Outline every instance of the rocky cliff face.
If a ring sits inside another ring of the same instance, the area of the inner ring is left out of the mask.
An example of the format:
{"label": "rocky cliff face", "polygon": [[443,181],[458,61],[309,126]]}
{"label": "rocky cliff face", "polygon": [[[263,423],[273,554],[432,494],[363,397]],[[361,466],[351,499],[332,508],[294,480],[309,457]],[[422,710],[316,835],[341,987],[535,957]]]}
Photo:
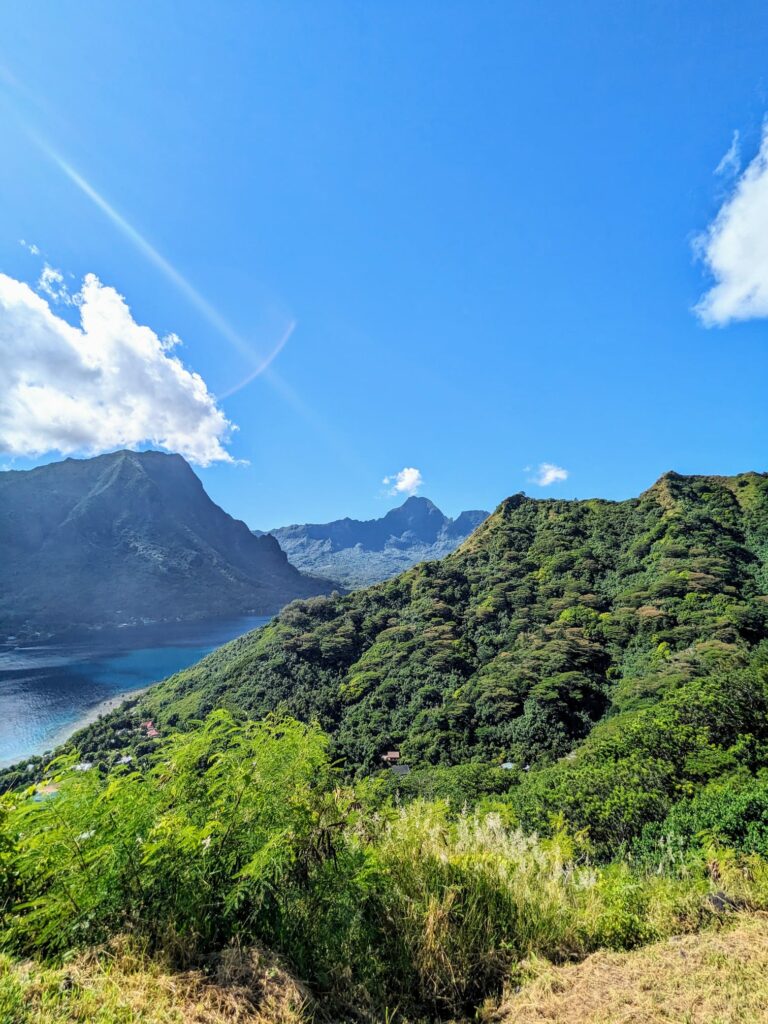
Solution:
{"label": "rocky cliff face", "polygon": [[306,577],[293,567],[272,536],[255,537],[244,523],[229,516],[208,497],[199,479],[181,456],[155,452],[120,451],[91,459],[70,459],[31,470],[0,473],[0,632],[36,629],[47,631],[152,620],[196,618],[245,613],[270,614],[292,599],[329,591],[329,584]]}

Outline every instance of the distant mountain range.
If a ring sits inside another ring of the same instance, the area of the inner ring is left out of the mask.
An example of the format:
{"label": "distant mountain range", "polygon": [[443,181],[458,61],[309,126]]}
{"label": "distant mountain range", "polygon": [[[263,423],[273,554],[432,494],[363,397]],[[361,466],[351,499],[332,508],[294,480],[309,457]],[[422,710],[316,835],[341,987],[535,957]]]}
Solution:
{"label": "distant mountain range", "polygon": [[90,459],[62,461],[27,471],[0,472],[0,633],[58,630],[149,621],[202,618],[244,614],[272,614],[292,599],[329,592],[331,584],[305,576],[290,564],[274,537],[255,537],[244,522],[233,519],[209,498],[196,474],[181,456],[155,452],[120,451]]}
{"label": "distant mountain range", "polygon": [[[303,571],[339,582],[344,588],[357,588],[390,578],[419,562],[441,558],[452,551],[488,517],[489,513],[481,510],[464,511],[455,519],[447,518],[429,499],[414,496],[379,519],[363,521],[346,518],[325,524],[291,525],[270,530],[293,565]],[[263,531],[253,531],[258,536],[264,536]]]}

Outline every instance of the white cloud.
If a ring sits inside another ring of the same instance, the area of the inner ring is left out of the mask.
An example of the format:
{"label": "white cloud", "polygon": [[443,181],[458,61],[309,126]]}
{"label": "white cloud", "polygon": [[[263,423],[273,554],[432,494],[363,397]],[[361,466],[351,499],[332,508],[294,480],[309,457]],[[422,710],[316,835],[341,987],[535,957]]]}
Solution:
{"label": "white cloud", "polygon": [[741,168],[740,135],[737,129],[733,134],[732,140],[729,148],[723,156],[714,171],[715,175],[737,174]]}
{"label": "white cloud", "polygon": [[30,252],[34,256],[40,255],[40,250],[38,246],[33,243],[28,243],[25,239],[20,239],[19,244]]}
{"label": "white cloud", "polygon": [[544,462],[539,464],[531,481],[537,485],[543,487],[547,487],[554,483],[565,481],[569,475],[568,470],[551,463]]}
{"label": "white cloud", "polygon": [[423,478],[421,473],[418,469],[411,467],[406,467],[391,476],[387,476],[382,480],[383,484],[390,487],[389,494],[393,495],[405,494],[412,495],[416,493],[423,483]]}
{"label": "white cloud", "polygon": [[54,313],[48,302],[24,283],[0,273],[0,451],[13,456],[36,456],[52,452],[89,454],[147,443],[178,452],[202,466],[215,461],[233,461],[224,446],[232,428],[201,377],[187,369],[170,351],[179,342],[174,334],[161,339],[150,328],[136,323],[123,297],[90,274],[74,300],[81,323],[75,327]]}
{"label": "white cloud", "polygon": [[77,300],[76,296],[71,295],[64,281],[64,276],[62,272],[46,263],[38,280],[37,289],[56,302],[61,302],[68,305],[76,304]]}
{"label": "white cloud", "polygon": [[695,247],[716,281],[695,307],[695,311],[706,326],[723,325],[735,320],[745,320],[768,316],[768,123],[765,124],[759,152],[734,185],[732,192],[705,233],[696,240]]}

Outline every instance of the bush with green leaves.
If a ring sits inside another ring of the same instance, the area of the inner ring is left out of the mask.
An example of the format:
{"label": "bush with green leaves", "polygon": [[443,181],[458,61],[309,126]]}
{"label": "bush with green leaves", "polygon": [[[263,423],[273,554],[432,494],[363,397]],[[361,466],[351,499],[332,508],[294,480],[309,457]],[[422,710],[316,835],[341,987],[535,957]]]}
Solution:
{"label": "bush with green leaves", "polygon": [[[379,1020],[396,1006],[410,1015],[436,1017],[467,1012],[500,984],[526,955],[579,956],[603,945],[622,949],[676,930],[694,928],[715,916],[706,894],[724,885],[749,906],[768,907],[768,871],[761,857],[739,855],[714,845],[646,866],[623,859],[602,865],[590,861],[588,836],[568,829],[563,816],[549,823],[549,839],[525,833],[501,812],[458,808],[456,801],[415,799],[403,806],[366,786],[346,787],[329,754],[329,740],[317,728],[286,719],[239,720],[219,710],[193,730],[163,739],[146,771],[123,766],[104,773],[69,756],[55,764],[48,784],[0,798],[0,900],[3,949],[21,956],[60,957],[75,948],[91,947],[123,934],[180,965],[203,963],[231,943],[257,943],[277,951],[323,1002],[341,1016]],[[482,771],[466,774],[484,786]]]}
{"label": "bush with green leaves", "polygon": [[738,772],[712,782],[693,796],[675,804],[663,821],[648,823],[632,846],[632,851],[636,856],[653,859],[659,850],[672,845],[682,850],[695,849],[706,843],[716,843],[746,854],[757,854],[768,858],[768,770],[762,769],[756,777],[747,772]]}
{"label": "bush with green leaves", "polygon": [[768,760],[768,669],[759,664],[752,669],[694,679],[666,693],[657,703],[617,716],[602,723],[572,755],[525,778],[509,798],[513,808],[527,829],[545,829],[552,815],[563,814],[573,829],[587,829],[596,850],[604,857],[613,857],[623,844],[633,841],[650,822],[662,822],[676,803],[687,798],[712,781],[740,770],[750,779]]}
{"label": "bush with green leaves", "polygon": [[244,929],[265,929],[277,936],[292,926],[282,921],[280,892],[331,853],[342,794],[335,789],[337,778],[327,756],[327,739],[317,730],[293,721],[237,722],[226,712],[216,712],[198,730],[169,737],[149,771],[114,770],[106,777],[68,756],[53,765],[52,782],[44,792],[6,794],[3,801],[6,884],[4,921],[6,938],[53,952],[86,942],[95,943],[122,927],[142,932],[150,941],[193,953],[223,944]]}

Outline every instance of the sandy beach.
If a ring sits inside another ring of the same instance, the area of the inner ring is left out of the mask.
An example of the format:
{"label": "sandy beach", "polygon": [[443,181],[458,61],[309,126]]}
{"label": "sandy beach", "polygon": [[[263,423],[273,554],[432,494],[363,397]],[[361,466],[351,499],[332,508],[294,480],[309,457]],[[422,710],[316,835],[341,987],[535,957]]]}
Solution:
{"label": "sandy beach", "polygon": [[40,750],[21,758],[13,758],[0,760],[0,768],[10,767],[11,765],[20,763],[34,756],[40,756],[45,753],[52,751],[65,742],[77,732],[114,710],[127,701],[136,698],[152,687],[146,686],[140,688],[123,691],[95,704],[74,721],[63,726],[50,738],[49,745],[45,751]]}
{"label": "sandy beach", "polygon": [[53,737],[51,741],[51,750],[70,738],[73,734],[89,725],[110,712],[114,710],[127,701],[134,699],[151,688],[150,685],[136,689],[126,690],[96,704],[74,722],[61,728]]}

